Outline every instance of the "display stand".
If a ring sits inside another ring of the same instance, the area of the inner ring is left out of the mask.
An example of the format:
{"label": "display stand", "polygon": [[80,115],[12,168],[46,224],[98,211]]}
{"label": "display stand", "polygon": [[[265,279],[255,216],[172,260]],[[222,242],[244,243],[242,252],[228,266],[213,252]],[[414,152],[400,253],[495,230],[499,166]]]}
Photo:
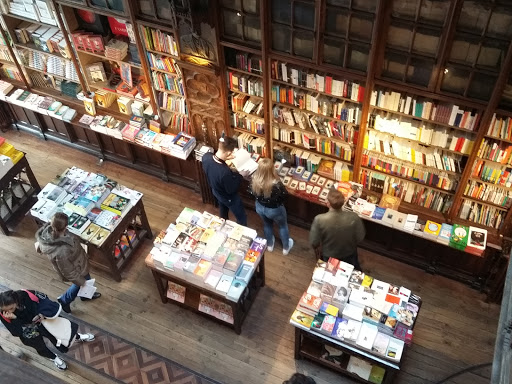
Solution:
{"label": "display stand", "polygon": [[37,181],[25,156],[23,156],[0,180],[0,228],[5,235],[10,235],[11,231],[9,228],[13,228],[14,224],[27,213],[37,200],[37,195],[41,189]]}
{"label": "display stand", "polygon": [[[401,363],[390,362],[383,358],[378,357],[369,352],[363,351],[347,343],[335,340],[319,333],[297,327],[295,328],[295,350],[294,355],[295,359],[305,358],[335,370],[360,382],[365,383],[371,383],[347,370],[348,361],[350,356],[355,356],[368,361],[373,365],[378,365],[386,370],[382,384],[392,384],[395,373],[400,370]],[[322,358],[322,350],[324,345],[335,348],[344,354],[340,365]]]}
{"label": "display stand", "polygon": [[[200,281],[194,281],[190,280],[190,274],[179,270],[172,270],[164,268],[160,262],[154,261],[150,253],[146,259],[146,266],[151,269],[160,296],[163,303],[167,303],[169,300],[166,294],[168,282],[172,282],[180,285],[186,288],[185,298],[184,303],[171,300],[175,304],[179,305],[215,320],[234,329],[237,334],[241,334],[241,326],[260,288],[265,285],[265,277],[264,254],[262,254],[254,268],[254,272],[244,292],[240,297],[238,301],[233,301],[223,294]],[[211,315],[199,310],[200,297],[201,293],[230,306],[233,314],[233,324],[221,320]]]}

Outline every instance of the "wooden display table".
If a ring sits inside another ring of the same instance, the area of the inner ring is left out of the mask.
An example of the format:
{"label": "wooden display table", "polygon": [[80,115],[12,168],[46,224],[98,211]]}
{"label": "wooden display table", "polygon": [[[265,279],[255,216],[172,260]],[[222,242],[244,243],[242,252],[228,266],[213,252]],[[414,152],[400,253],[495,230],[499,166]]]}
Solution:
{"label": "wooden display table", "polygon": [[[356,346],[342,341],[336,340],[323,334],[304,329],[296,326],[295,333],[295,350],[294,355],[295,359],[305,358],[330,368],[363,383],[370,383],[370,382],[347,370],[348,361],[350,356],[355,356],[371,362],[372,365],[378,365],[386,370],[382,384],[388,384],[392,383],[396,372],[400,370],[401,362],[396,363],[376,355],[369,351],[364,351]],[[337,350],[344,353],[341,364],[334,363],[321,357],[324,344]]]}
{"label": "wooden display table", "polygon": [[[153,235],[146,215],[142,200],[141,198],[125,215],[101,245],[97,246],[81,238],[82,243],[87,244],[87,252],[90,258],[90,264],[109,273],[117,282],[122,281],[121,272],[133,257],[144,238],[152,239]],[[127,235],[129,230],[134,230],[136,234],[135,238],[131,241]],[[119,241],[124,240],[128,243],[128,248],[123,251]],[[39,226],[45,225],[44,221],[34,217],[34,219]],[[116,247],[118,251],[118,255],[116,258]]]}
{"label": "wooden display table", "polygon": [[41,189],[35,177],[25,156],[22,157],[0,180],[0,228],[5,235],[9,235],[11,231],[9,227],[13,228],[16,222],[26,215],[37,200],[37,195]]}
{"label": "wooden display table", "polygon": [[[180,285],[186,288],[185,299],[184,303],[172,300],[171,301],[176,304],[206,316],[234,329],[237,334],[241,334],[241,326],[260,288],[265,285],[265,276],[264,253],[255,264],[253,274],[249,281],[245,290],[237,302],[230,299],[225,295],[200,281],[191,279],[190,274],[181,270],[174,270],[166,269],[159,261],[154,261],[150,253],[146,258],[146,266],[151,269],[160,296],[163,303],[167,303],[169,300],[166,294],[169,281]],[[231,307],[233,315],[233,324],[221,320],[205,312],[199,311],[200,295],[205,295],[228,305]]]}

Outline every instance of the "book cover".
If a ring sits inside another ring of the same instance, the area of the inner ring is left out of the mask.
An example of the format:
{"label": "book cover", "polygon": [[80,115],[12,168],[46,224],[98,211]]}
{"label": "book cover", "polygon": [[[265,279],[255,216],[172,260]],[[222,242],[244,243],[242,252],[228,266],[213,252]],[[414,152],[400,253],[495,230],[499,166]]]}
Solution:
{"label": "book cover", "polygon": [[380,201],[378,205],[383,208],[387,208],[395,210],[397,210],[400,204],[401,200],[400,198],[386,194],[383,194]]}
{"label": "book cover", "polygon": [[444,222],[441,226],[437,239],[436,238],[437,242],[448,245],[450,241],[451,236],[453,227],[449,224]]}
{"label": "book cover", "polygon": [[352,355],[348,363],[347,367],[347,371],[348,371],[360,377],[364,380],[368,380],[372,369],[372,365],[365,360],[359,358]]}
{"label": "book cover", "polygon": [[306,329],[310,329],[310,327],[314,319],[314,317],[306,314],[296,309],[293,313],[290,319],[290,323],[297,325],[301,328]]}
{"label": "book cover", "polygon": [[221,292],[225,294],[228,292],[231,285],[234,279],[233,276],[230,276],[223,274],[216,288],[219,292]]}
{"label": "book cover", "polygon": [[380,355],[384,356],[386,353],[390,340],[390,336],[387,335],[380,332],[379,332],[376,337],[372,347],[372,351],[379,354]]}
{"label": "book cover", "polygon": [[185,303],[186,287],[183,286],[170,281],[168,283],[168,288],[166,296],[171,299],[177,301],[181,303]]}
{"label": "book cover", "polygon": [[346,334],[348,329],[348,319],[338,317],[334,326],[331,336],[339,340],[344,340]]}
{"label": "book cover", "polygon": [[425,234],[432,237],[436,237],[439,235],[441,228],[441,224],[435,222],[430,220],[429,219],[426,223],[424,231]]}
{"label": "book cover", "polygon": [[334,327],[336,323],[336,317],[331,315],[326,314],[322,323],[322,325],[320,331],[322,333],[330,336],[332,334]]}
{"label": "book cover", "polygon": [[378,332],[378,326],[365,322],[363,322],[357,339],[356,344],[365,349],[371,350]]}
{"label": "book cover", "polygon": [[369,376],[368,381],[375,384],[380,384],[383,382],[386,371],[384,368],[377,365],[373,365]]}
{"label": "book cover", "polygon": [[[310,329],[314,331],[320,332],[321,330],[322,324],[326,315],[322,313],[317,313],[319,314],[316,314],[310,326]],[[300,310],[300,308],[297,309]]]}
{"label": "book cover", "polygon": [[400,361],[402,354],[404,346],[404,342],[395,338],[390,338],[390,340],[386,353],[386,357],[396,361]]}
{"label": "book cover", "polygon": [[307,293],[308,292],[304,292],[299,302],[300,306],[318,313],[322,304],[322,301],[320,297],[317,297]]}
{"label": "book cover", "polygon": [[469,236],[469,227],[455,223],[453,226],[451,235],[449,245],[457,249],[462,250],[466,247],[468,242]]}

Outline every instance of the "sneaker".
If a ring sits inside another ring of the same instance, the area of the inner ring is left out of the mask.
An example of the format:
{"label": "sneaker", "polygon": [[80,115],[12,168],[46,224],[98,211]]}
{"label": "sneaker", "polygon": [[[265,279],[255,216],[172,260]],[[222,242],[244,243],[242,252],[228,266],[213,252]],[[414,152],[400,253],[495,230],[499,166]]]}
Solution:
{"label": "sneaker", "polygon": [[60,304],[61,304],[62,308],[66,313],[70,313],[72,312],[70,307],[70,303],[66,304],[62,302],[61,298],[59,298],[57,299]]}
{"label": "sneaker", "polygon": [[57,356],[53,359],[51,359],[54,363],[56,367],[60,370],[65,370],[67,369],[67,365],[65,361],[63,360],[58,356]]}
{"label": "sneaker", "polygon": [[101,293],[97,292],[95,292],[92,297],[91,299],[82,297],[81,298],[82,301],[87,301],[97,299],[101,297]]}
{"label": "sneaker", "polygon": [[267,245],[267,251],[272,252],[274,248],[275,242],[275,237],[273,237],[273,240],[272,245]]}
{"label": "sneaker", "polygon": [[293,248],[294,243],[293,239],[289,238],[289,245],[288,249],[283,249],[283,255],[288,255],[290,250],[291,250],[292,246]]}
{"label": "sneaker", "polygon": [[95,336],[93,334],[89,333],[82,334],[78,333],[79,338],[76,340],[83,342],[91,342],[95,340]]}

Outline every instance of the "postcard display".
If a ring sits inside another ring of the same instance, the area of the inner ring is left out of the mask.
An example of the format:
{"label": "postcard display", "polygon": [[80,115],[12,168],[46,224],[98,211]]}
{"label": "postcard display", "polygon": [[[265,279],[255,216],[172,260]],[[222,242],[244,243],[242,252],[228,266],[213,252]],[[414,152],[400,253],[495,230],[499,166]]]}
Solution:
{"label": "postcard display", "polygon": [[87,251],[90,257],[90,263],[94,266],[109,272],[116,281],[121,281],[121,271],[131,259],[144,238],[152,239],[152,233],[146,215],[142,201],[143,194],[122,185],[104,175],[86,171],[76,167],[67,169],[39,192],[37,201],[30,211],[37,223],[41,225],[51,219],[56,212],[63,212],[69,216],[68,230],[80,237],[83,243],[87,245]]}
{"label": "postcard display", "polygon": [[364,382],[379,384],[384,383],[392,383],[394,374],[400,369],[405,347],[412,342],[413,330],[421,305],[421,298],[404,287],[383,282],[354,269],[350,264],[332,258],[327,261],[318,260],[310,285],[302,296],[290,320],[291,324],[296,327],[295,336],[295,359],[304,357],[324,365]]}
{"label": "postcard display", "polygon": [[156,237],[153,248],[146,259],[146,264],[152,271],[162,302],[172,302],[207,316],[233,328],[237,334],[241,334],[241,326],[259,290],[265,284],[264,253],[266,246],[266,240],[258,237],[255,230],[218,217],[207,212],[202,213],[186,207],[174,222]]}

